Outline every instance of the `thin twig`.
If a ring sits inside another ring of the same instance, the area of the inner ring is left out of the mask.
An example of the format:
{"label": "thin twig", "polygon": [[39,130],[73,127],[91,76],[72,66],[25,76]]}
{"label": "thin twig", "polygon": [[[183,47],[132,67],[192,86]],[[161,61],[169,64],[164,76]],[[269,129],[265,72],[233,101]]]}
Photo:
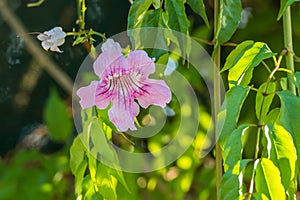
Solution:
{"label": "thin twig", "polygon": [[[214,41],[205,40],[205,39],[195,36],[192,36],[193,39],[200,42],[204,43],[211,46],[216,45],[216,42]],[[230,42],[227,42],[221,45],[222,46],[234,46],[234,47],[238,45],[238,44]]]}

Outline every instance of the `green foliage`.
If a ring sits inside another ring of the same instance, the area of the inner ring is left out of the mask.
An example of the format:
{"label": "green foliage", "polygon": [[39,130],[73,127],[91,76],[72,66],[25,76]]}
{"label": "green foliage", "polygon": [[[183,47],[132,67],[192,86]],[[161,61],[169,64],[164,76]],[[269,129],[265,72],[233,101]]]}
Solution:
{"label": "green foliage", "polygon": [[256,101],[255,106],[256,116],[259,120],[264,121],[266,117],[272,102],[275,95],[276,88],[276,84],[275,82],[271,82],[269,83],[265,83],[261,84],[256,95]]}
{"label": "green foliage", "polygon": [[294,146],[293,140],[291,136],[281,125],[276,124],[272,125],[265,126],[264,131],[265,140],[264,145],[264,150],[263,155],[267,158],[271,160],[280,171],[282,185],[284,186],[285,190],[289,190],[288,189],[295,178],[296,162],[296,152]]}
{"label": "green foliage", "polygon": [[41,199],[50,200],[54,199],[61,200],[69,200],[74,199],[73,193],[69,190],[72,186],[72,182],[69,178],[68,157],[64,151],[49,155],[44,155],[34,150],[29,150],[31,151],[16,152],[8,163],[0,159],[0,175],[1,179],[0,186],[0,199],[6,200],[13,199],[25,200],[30,199]]}
{"label": "green foliage", "polygon": [[216,35],[216,47],[217,47],[228,41],[232,36],[236,30],[240,21],[242,9],[241,0],[220,0],[220,11],[218,19],[218,27]]}
{"label": "green foliage", "polygon": [[[297,157],[299,158],[300,154],[300,140],[299,136],[300,130],[300,123],[299,125],[300,118],[300,114],[299,116],[300,110],[300,99],[292,93],[289,91],[281,91],[277,93],[280,98],[281,102],[281,108],[280,112],[279,121],[285,129],[287,131],[292,135],[295,146],[297,150]],[[298,161],[298,167],[299,165],[299,160]]]}
{"label": "green foliage", "polygon": [[277,19],[278,20],[280,19],[286,10],[288,6],[292,5],[294,2],[299,2],[299,0],[281,0],[280,3],[280,8]]}
{"label": "green foliage", "polygon": [[257,173],[255,175],[256,191],[259,195],[263,194],[264,195],[270,199],[285,199],[285,192],[284,188],[281,183],[280,171],[278,169],[271,160],[264,158],[257,160],[254,164],[256,168],[255,172]]}
{"label": "green foliage", "polygon": [[59,142],[65,141],[69,138],[73,129],[73,124],[69,114],[66,106],[63,101],[59,96],[56,90],[52,89],[50,92],[50,96],[47,101],[46,104],[44,114],[44,119],[49,131],[50,137],[55,141],[61,141]]}
{"label": "green foliage", "polygon": [[203,0],[187,0],[187,4],[189,4],[191,8],[192,8],[194,12],[201,16],[205,23],[208,28],[210,27],[208,19],[206,13],[205,8],[205,4],[204,6]]}
{"label": "green foliage", "polygon": [[234,165],[230,167],[230,169],[226,171],[222,178],[221,189],[221,199],[224,200],[230,200],[235,199],[242,200],[243,198],[243,181],[242,183],[243,177],[243,170],[246,166],[249,161],[250,160],[238,160]]}
{"label": "green foliage", "polygon": [[250,87],[233,86],[230,90],[227,91],[225,99],[223,104],[222,105],[221,110],[218,115],[218,129],[220,133],[219,142],[220,140],[220,144],[224,149],[224,146],[228,138],[232,132],[236,129],[239,116],[243,103],[245,100],[249,92],[250,88]]}
{"label": "green foliage", "polygon": [[243,124],[236,129],[230,134],[229,139],[228,139],[224,148],[223,156],[224,160],[224,169],[225,173],[228,169],[232,169],[241,159],[242,161],[242,156],[243,144],[242,146],[243,141],[243,137],[245,133],[249,127],[249,125],[245,124]]}
{"label": "green foliage", "polygon": [[187,17],[185,12],[184,1],[180,0],[165,0],[165,8],[168,15],[168,26],[173,30],[181,32],[185,34],[188,34],[189,25],[189,21]]}
{"label": "green foliage", "polygon": [[266,44],[261,42],[245,41],[237,46],[235,50],[230,53],[222,71],[229,69],[229,73],[228,77],[229,87],[236,85],[246,86],[250,83],[252,76],[253,68],[259,65],[262,61],[275,55],[269,48]]}

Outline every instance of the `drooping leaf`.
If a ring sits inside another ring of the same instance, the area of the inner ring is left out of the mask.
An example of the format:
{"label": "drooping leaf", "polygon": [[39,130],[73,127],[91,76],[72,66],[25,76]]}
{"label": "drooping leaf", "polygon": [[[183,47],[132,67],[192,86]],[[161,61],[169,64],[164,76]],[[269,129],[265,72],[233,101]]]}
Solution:
{"label": "drooping leaf", "polygon": [[204,6],[203,0],[187,0],[187,2],[190,6],[194,12],[201,16],[205,23],[207,27],[210,27],[206,13],[205,8],[205,4]]}
{"label": "drooping leaf", "polygon": [[47,101],[46,104],[44,114],[44,119],[46,124],[49,131],[50,137],[55,141],[57,141],[62,142],[67,140],[70,136],[73,129],[73,124],[71,119],[67,110],[67,108],[63,101],[59,96],[56,90],[52,89],[50,92],[50,96]]}
{"label": "drooping leaf", "polygon": [[78,167],[84,159],[85,151],[84,147],[78,135],[74,140],[73,143],[70,148],[70,167],[73,174],[75,174],[77,170]]}
{"label": "drooping leaf", "polygon": [[221,110],[218,115],[218,120],[217,129],[220,134],[219,139],[221,147],[223,148],[231,133],[236,129],[237,123],[242,105],[248,94],[250,90],[250,87],[233,86],[229,91],[227,91],[225,99],[222,105]]}
{"label": "drooping leaf", "polygon": [[263,143],[264,148],[262,153],[269,159],[277,166],[280,171],[281,178],[282,184],[287,192],[291,184],[294,180],[296,173],[295,174],[296,166],[296,152],[294,146],[293,140],[291,136],[282,126],[278,124],[270,125],[264,127],[264,137],[266,138]]}
{"label": "drooping leaf", "polygon": [[274,97],[276,89],[276,83],[274,82],[269,82],[269,84],[265,83],[261,84],[256,95],[256,100],[255,109],[257,118],[261,121],[263,121],[267,114]]}
{"label": "drooping leaf", "polygon": [[[92,156],[97,159],[101,162],[107,165],[111,166],[114,176],[126,189],[126,190],[130,191],[128,186],[123,176],[122,172],[117,169],[120,169],[118,157],[116,152],[112,146],[112,145],[105,136],[105,134],[102,129],[100,125],[98,120],[95,118],[93,118],[84,130],[86,132],[85,134],[89,135],[92,143],[92,147],[90,152],[91,156]],[[91,160],[93,165],[95,166],[95,161]],[[91,159],[93,158],[88,158]]]}
{"label": "drooping leaf", "polygon": [[280,3],[280,10],[278,14],[277,20],[279,20],[282,16],[286,10],[288,6],[292,5],[294,2],[299,2],[299,0],[281,0]]}
{"label": "drooping leaf", "polygon": [[[155,27],[166,28],[167,26],[163,16],[165,14],[161,8],[157,9],[148,11],[146,14],[142,23],[142,26],[143,28],[148,27]],[[154,57],[157,59],[162,55],[166,53],[167,53],[167,51],[163,49],[168,49],[168,46],[166,38],[161,34],[162,31],[151,32],[151,38],[153,42],[153,47],[154,47],[150,52],[148,51],[149,56]]]}
{"label": "drooping leaf", "polygon": [[[232,56],[226,61],[225,66],[223,71],[227,69],[229,69],[228,80],[229,84],[229,88],[235,85],[239,85],[244,86],[248,85],[252,77],[252,74],[253,70],[249,70],[259,65],[263,60],[271,57],[275,55],[269,48],[266,44],[261,42],[257,42],[253,44],[250,43],[252,42],[245,42],[240,44],[242,46],[237,49],[237,50],[233,52]],[[243,80],[246,76],[247,77],[247,81]],[[244,49],[241,48],[244,47]]]}
{"label": "drooping leaf", "polygon": [[255,184],[256,192],[260,194],[263,194],[269,198],[267,199],[285,199],[285,191],[283,186],[281,183],[280,171],[279,170],[274,164],[272,161],[266,158],[261,158],[255,162],[255,166],[257,164],[256,168],[255,177]]}
{"label": "drooping leaf", "polygon": [[242,138],[245,132],[249,127],[249,125],[248,124],[244,124],[242,125],[241,125],[230,134],[229,138],[226,143],[224,149],[223,156],[224,164],[223,164],[225,173],[228,169],[230,169],[238,163],[242,158]]}
{"label": "drooping leaf", "polygon": [[220,190],[222,200],[231,200],[236,199],[240,200],[244,199],[243,196],[242,188],[243,184],[243,171],[242,171],[246,166],[249,161],[250,160],[239,160],[236,164],[223,175],[221,185],[221,192]]}
{"label": "drooping leaf", "polygon": [[283,91],[277,92],[278,96],[280,97],[281,103],[280,115],[279,120],[280,123],[285,129],[287,131],[292,135],[293,139],[295,145],[297,150],[297,155],[299,159],[300,156],[300,135],[299,137],[300,129],[300,114],[299,116],[300,110],[300,98],[296,96],[290,91],[286,90],[287,91]]}
{"label": "drooping leaf", "polygon": [[184,1],[180,0],[165,0],[165,8],[167,13],[169,17],[168,22],[168,26],[173,30],[178,31],[184,34],[188,34],[189,24],[190,24],[185,12]]}
{"label": "drooping leaf", "polygon": [[216,47],[217,47],[228,41],[232,36],[236,30],[239,24],[241,16],[242,9],[241,0],[220,0],[220,11],[218,19],[218,27],[216,35]]}
{"label": "drooping leaf", "polygon": [[81,195],[82,189],[82,185],[84,177],[84,174],[86,170],[87,166],[87,162],[84,158],[85,153],[85,149],[79,136],[77,136],[74,140],[72,145],[70,148],[70,166],[72,173],[75,177],[75,192],[77,196]]}

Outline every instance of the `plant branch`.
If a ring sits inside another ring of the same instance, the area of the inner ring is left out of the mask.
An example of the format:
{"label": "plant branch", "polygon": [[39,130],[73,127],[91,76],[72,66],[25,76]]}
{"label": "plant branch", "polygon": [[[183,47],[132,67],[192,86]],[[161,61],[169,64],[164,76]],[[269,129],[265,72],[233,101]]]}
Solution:
{"label": "plant branch", "polygon": [[[288,50],[286,57],[286,68],[294,72],[294,61],[293,48],[292,33],[292,29],[291,16],[290,5],[286,10],[283,16],[283,24],[284,40],[285,49],[286,47]],[[296,96],[296,90],[293,79],[293,74],[288,74],[288,89],[294,93]]]}
{"label": "plant branch", "polygon": [[[217,118],[218,114],[221,104],[220,93],[221,95],[220,88],[220,60],[221,50],[218,46],[216,50],[215,48],[215,54],[213,59],[215,63],[214,72],[214,117],[215,125],[214,129],[216,141],[216,176],[217,180],[216,182],[217,200],[221,200],[221,192],[220,194],[221,182],[223,173],[222,170],[222,151],[220,145],[218,141],[218,137],[219,135],[216,124],[217,124]],[[217,31],[218,27],[219,5],[219,0],[214,0],[214,35],[216,36]]]}

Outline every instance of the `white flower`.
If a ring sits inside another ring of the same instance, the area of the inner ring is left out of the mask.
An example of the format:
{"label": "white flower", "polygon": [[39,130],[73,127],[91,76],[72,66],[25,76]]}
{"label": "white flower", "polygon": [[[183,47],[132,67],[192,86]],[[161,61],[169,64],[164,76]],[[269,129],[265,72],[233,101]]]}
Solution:
{"label": "white flower", "polygon": [[113,41],[115,40],[112,39],[108,39],[103,43],[101,48],[102,52],[111,51],[117,51],[121,52],[122,50],[122,49],[119,43]]}
{"label": "white flower", "polygon": [[45,32],[38,35],[37,37],[41,42],[42,40],[42,47],[47,51],[49,50],[61,53],[63,52],[57,47],[60,46],[65,42],[65,38],[66,34],[62,29],[61,27],[54,27],[54,28],[48,31],[45,31]]}

